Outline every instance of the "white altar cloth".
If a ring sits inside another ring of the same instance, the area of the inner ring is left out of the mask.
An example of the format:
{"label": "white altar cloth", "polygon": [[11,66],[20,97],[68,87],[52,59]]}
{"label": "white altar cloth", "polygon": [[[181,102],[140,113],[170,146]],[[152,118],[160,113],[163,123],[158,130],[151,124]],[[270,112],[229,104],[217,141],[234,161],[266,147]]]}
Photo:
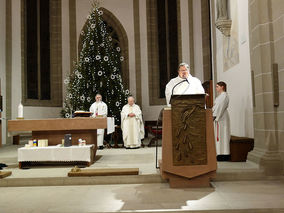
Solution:
{"label": "white altar cloth", "polygon": [[107,134],[110,134],[114,132],[115,130],[115,122],[114,117],[107,117]]}
{"label": "white altar cloth", "polygon": [[32,147],[28,148],[24,147],[18,149],[18,162],[47,162],[52,161],[59,162],[57,161],[65,162],[82,161],[87,162],[91,162],[92,160],[92,151],[93,145],[86,145],[84,146],[79,146],[61,147],[57,146],[39,147]]}

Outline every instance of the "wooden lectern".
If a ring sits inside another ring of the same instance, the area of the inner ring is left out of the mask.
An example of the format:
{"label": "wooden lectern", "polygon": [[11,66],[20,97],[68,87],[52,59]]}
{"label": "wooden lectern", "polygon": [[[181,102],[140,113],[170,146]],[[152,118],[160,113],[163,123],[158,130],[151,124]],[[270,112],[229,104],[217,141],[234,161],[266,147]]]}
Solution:
{"label": "wooden lectern", "polygon": [[171,99],[171,108],[165,108],[163,116],[162,154],[162,159],[160,162],[160,171],[163,178],[169,180],[170,187],[174,188],[195,187],[206,187],[210,186],[210,179],[215,176],[217,166],[216,155],[216,151],[214,139],[213,121],[212,112],[210,109],[205,109],[205,95],[173,95]]}

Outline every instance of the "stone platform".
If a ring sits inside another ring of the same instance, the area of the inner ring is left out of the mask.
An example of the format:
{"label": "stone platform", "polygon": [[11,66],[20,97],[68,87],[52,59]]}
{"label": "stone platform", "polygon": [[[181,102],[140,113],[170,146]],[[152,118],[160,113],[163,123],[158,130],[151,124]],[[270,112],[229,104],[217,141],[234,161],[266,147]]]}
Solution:
{"label": "stone platform", "polygon": [[[160,178],[159,169],[156,169],[155,164],[155,148],[142,148],[133,150],[125,149],[110,149],[98,150],[94,164],[87,168],[95,169],[110,168],[139,168],[139,175],[135,177],[129,176],[86,177],[73,177],[70,179],[67,175],[73,166],[69,165],[61,166],[35,166],[28,169],[19,169],[17,161],[17,148],[22,146],[7,146],[0,149],[0,162],[6,163],[9,167],[4,170],[12,171],[12,175],[0,181],[0,186],[53,186],[68,185],[119,184],[131,184],[160,183],[166,182]],[[248,161],[246,162],[218,162],[218,168],[216,177],[213,181],[228,181],[251,180],[266,180],[271,178],[265,176],[258,168],[257,164]],[[161,153],[161,147],[158,152],[160,159]]]}
{"label": "stone platform", "polygon": [[10,213],[15,213],[22,212],[26,213],[34,212],[71,213],[112,212],[125,212],[168,213],[177,212],[200,213],[284,213],[284,181],[227,181],[225,182],[214,182],[212,188],[186,189],[170,189],[167,183],[145,184],[125,184],[103,185],[70,186],[28,187],[5,187],[1,188],[0,199],[0,206],[1,212]]}
{"label": "stone platform", "polygon": [[[17,162],[17,146],[8,146],[0,148],[0,161],[9,165],[4,170],[13,172],[11,176],[0,180],[0,206],[1,212],[51,212],[55,213],[64,212],[137,212],[179,212],[202,213],[271,213],[284,213],[284,177],[266,177],[257,165],[251,162],[218,162],[217,176],[211,183],[211,187],[207,188],[183,189],[171,189],[168,184],[160,177],[159,170],[155,168],[155,148],[143,148],[135,150],[117,149],[110,149],[98,150],[96,161],[90,168],[139,168],[139,175],[86,177],[68,177],[67,175],[73,166],[40,166],[27,169],[19,169]],[[159,147],[159,155],[162,152]]]}

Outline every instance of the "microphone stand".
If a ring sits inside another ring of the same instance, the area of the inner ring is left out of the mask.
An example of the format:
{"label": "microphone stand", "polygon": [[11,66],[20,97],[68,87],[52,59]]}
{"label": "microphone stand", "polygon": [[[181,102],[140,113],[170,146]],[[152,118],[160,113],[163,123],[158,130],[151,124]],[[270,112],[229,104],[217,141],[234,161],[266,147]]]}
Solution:
{"label": "microphone stand", "polygon": [[[173,95],[174,91],[174,90],[176,87],[177,86],[182,83],[185,82],[187,82],[189,85],[189,83],[188,79],[186,79],[178,83],[174,86],[172,90],[172,94],[170,95]],[[171,102],[170,100],[169,103]]]}
{"label": "microphone stand", "polygon": [[173,87],[172,92],[172,96],[173,94],[175,87],[184,82],[188,82],[188,80],[186,79],[178,83]]}

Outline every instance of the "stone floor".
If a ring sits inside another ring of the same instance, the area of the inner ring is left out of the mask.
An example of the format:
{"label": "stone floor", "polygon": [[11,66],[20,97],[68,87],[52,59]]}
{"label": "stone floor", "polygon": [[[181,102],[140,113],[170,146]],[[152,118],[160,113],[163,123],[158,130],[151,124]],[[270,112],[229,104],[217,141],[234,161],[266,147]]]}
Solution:
{"label": "stone floor", "polygon": [[[117,149],[110,149],[98,150],[96,161],[90,168],[123,168],[138,167],[140,171],[140,176],[124,177],[120,176],[92,178],[88,177],[78,178],[68,178],[67,174],[73,166],[61,166],[51,167],[45,166],[33,167],[29,169],[19,169],[17,162],[17,150],[21,146],[5,146],[0,149],[0,162],[6,163],[9,167],[5,169],[13,172],[11,177],[0,180],[0,186],[16,186],[14,187],[0,187],[0,213],[10,213],[26,212],[30,213],[45,212],[63,213],[86,212],[185,212],[211,213],[224,212],[258,213],[279,212],[284,213],[284,178],[265,179],[256,164],[249,162],[218,162],[217,178],[213,180],[211,188],[180,189],[170,189],[168,183],[160,180],[159,171],[155,167],[155,148],[143,148],[135,150]],[[159,147],[159,159],[162,151]]]}
{"label": "stone floor", "polygon": [[177,212],[181,211],[192,212],[197,209],[200,212],[210,212],[213,210],[226,210],[223,212],[256,212],[284,212],[284,181],[235,181],[233,182],[219,182],[213,183],[213,188],[185,189],[170,189],[167,183],[153,184],[133,184],[101,185],[79,186],[36,187],[5,187],[1,188],[0,199],[0,212],[7,213],[30,212],[64,212],[68,213],[81,212],[113,212],[117,211],[128,212]]}

